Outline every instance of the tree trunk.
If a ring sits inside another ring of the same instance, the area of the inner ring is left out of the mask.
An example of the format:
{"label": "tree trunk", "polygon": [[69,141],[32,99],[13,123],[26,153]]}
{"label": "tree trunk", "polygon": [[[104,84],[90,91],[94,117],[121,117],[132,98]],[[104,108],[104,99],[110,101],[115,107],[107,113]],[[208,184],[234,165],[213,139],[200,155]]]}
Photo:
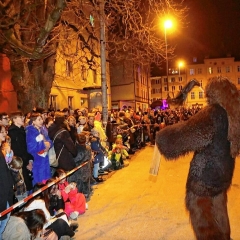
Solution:
{"label": "tree trunk", "polygon": [[51,56],[45,59],[35,60],[28,60],[24,58],[15,59],[11,58],[10,60],[12,76],[12,83],[17,94],[18,108],[20,110],[24,113],[30,112],[35,107],[48,108],[48,102],[54,76],[55,55],[51,55]]}

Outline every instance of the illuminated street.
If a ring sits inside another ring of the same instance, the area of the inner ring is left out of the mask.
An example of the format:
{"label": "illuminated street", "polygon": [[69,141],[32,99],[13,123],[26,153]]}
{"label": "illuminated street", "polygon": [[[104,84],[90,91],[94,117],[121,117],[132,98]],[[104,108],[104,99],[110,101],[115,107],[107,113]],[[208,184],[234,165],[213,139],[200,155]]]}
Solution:
{"label": "illuminated street", "polygon": [[[78,218],[79,228],[74,239],[81,239],[88,240],[103,239],[108,240],[112,239],[121,240],[127,239],[132,240],[157,240],[194,240],[194,236],[189,221],[188,214],[185,210],[184,200],[185,190],[185,186],[191,155],[171,162],[161,161],[159,174],[155,182],[150,180],[148,173],[153,151],[153,147],[149,146],[138,152],[131,158],[129,167],[119,170],[108,179],[103,184],[95,186],[94,194],[88,204],[89,208],[86,213]],[[235,173],[232,187],[228,194],[228,209],[231,227],[231,236],[233,240],[240,240],[240,230],[239,226],[240,212],[239,208],[240,198],[240,161],[239,157],[236,161]]]}

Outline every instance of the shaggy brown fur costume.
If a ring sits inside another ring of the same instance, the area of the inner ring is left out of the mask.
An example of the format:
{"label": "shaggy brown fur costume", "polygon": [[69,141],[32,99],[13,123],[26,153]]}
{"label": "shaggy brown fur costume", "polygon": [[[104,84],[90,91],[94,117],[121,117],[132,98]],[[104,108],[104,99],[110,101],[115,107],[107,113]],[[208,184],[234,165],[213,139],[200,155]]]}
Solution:
{"label": "shaggy brown fur costume", "polygon": [[188,121],[169,126],[159,131],[156,137],[156,143],[161,153],[169,160],[175,159],[190,152],[194,151],[194,155],[191,162],[186,187],[186,207],[190,213],[190,217],[195,235],[198,240],[230,240],[230,228],[227,210],[227,190],[231,184],[235,162],[235,157],[239,154],[240,142],[240,98],[236,86],[230,82],[227,78],[220,77],[210,78],[206,88],[206,95],[209,104],[195,115],[191,117]]}

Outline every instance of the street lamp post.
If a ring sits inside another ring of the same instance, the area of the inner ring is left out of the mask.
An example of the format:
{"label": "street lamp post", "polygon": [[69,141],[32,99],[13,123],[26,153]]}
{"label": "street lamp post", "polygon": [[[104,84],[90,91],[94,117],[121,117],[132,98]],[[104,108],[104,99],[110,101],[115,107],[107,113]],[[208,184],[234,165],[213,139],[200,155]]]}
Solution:
{"label": "street lamp post", "polygon": [[168,74],[168,70],[169,72],[168,65],[168,50],[167,35],[167,29],[171,28],[172,26],[172,21],[170,20],[166,20],[164,23],[164,30],[165,42],[166,50],[165,48],[166,52],[165,51],[166,57],[165,55],[166,59],[166,70],[167,86],[167,93],[169,96],[169,89]]}

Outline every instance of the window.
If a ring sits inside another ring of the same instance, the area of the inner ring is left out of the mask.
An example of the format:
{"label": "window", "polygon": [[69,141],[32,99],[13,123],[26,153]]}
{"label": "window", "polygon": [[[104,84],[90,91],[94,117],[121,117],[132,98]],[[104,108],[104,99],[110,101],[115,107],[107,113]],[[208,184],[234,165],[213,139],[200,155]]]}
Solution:
{"label": "window", "polygon": [[208,67],[208,72],[209,74],[213,74],[213,68],[212,67]]}
{"label": "window", "polygon": [[92,71],[93,75],[93,83],[96,84],[97,82],[97,72],[94,68]]}
{"label": "window", "polygon": [[191,92],[191,99],[195,99],[195,93],[193,92]]}
{"label": "window", "polygon": [[202,68],[198,68],[197,72],[199,73],[197,74],[202,74]]}
{"label": "window", "polygon": [[164,91],[167,92],[168,90],[168,88],[166,87],[164,87]]}
{"label": "window", "polygon": [[166,77],[165,79],[164,77],[164,83],[167,83],[168,82]]}
{"label": "window", "polygon": [[203,92],[199,92],[199,99],[203,99]]}
{"label": "window", "polygon": [[237,71],[240,72],[240,66],[237,66]]}
{"label": "window", "polygon": [[69,77],[71,74],[73,70],[72,62],[68,60],[66,60],[66,75]]}
{"label": "window", "polygon": [[182,82],[182,77],[177,78],[179,79],[179,82]]}
{"label": "window", "polygon": [[57,107],[57,103],[56,98],[57,100],[57,95],[50,95],[50,104],[49,102],[50,108],[53,108],[56,112]]}
{"label": "window", "polygon": [[191,69],[189,70],[190,72],[189,71],[190,75],[194,75],[195,73],[194,69]]}
{"label": "window", "polygon": [[230,71],[230,66],[227,66],[226,69],[226,73],[229,73]]}
{"label": "window", "polygon": [[80,98],[80,106],[86,106],[87,104],[88,99],[86,98]]}
{"label": "window", "polygon": [[81,67],[81,79],[82,81],[86,81],[87,79],[87,70],[85,66],[83,64]]}
{"label": "window", "polygon": [[221,73],[221,67],[217,67],[217,73]]}
{"label": "window", "polygon": [[175,86],[172,86],[172,90],[174,93],[175,89]]}
{"label": "window", "polygon": [[68,96],[68,107],[71,109],[73,109],[73,96]]}
{"label": "window", "polygon": [[180,85],[179,87],[179,91],[181,91],[183,87]]}
{"label": "window", "polygon": [[175,77],[172,77],[171,80],[171,82],[175,82]]}
{"label": "window", "polygon": [[238,77],[238,84],[240,84],[240,77]]}

